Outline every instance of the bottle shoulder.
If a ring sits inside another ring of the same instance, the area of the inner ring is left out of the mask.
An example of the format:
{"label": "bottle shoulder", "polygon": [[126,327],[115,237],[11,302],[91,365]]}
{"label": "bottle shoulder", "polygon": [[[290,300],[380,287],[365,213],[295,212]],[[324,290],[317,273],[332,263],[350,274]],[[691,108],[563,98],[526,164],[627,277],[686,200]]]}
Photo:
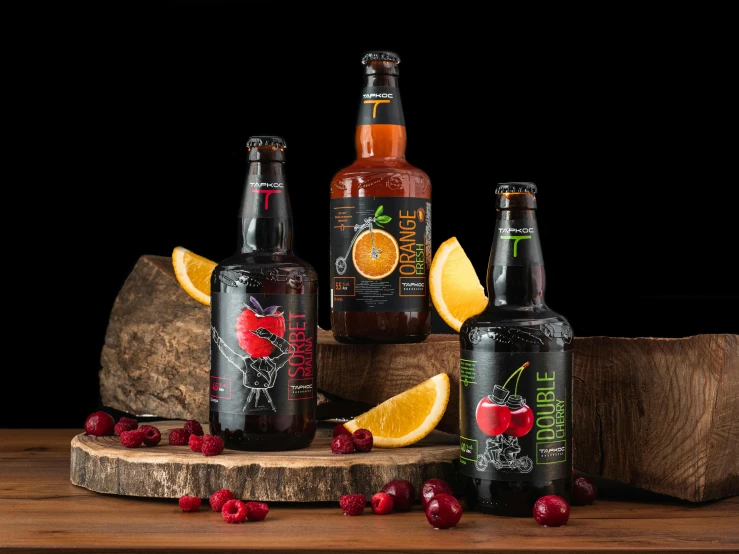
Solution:
{"label": "bottle shoulder", "polygon": [[239,252],[218,263],[211,274],[211,287],[216,291],[224,285],[228,286],[247,285],[260,287],[269,282],[277,283],[298,284],[310,283],[317,284],[318,280],[317,273],[312,265],[294,253],[271,254],[267,253],[243,253]]}
{"label": "bottle shoulder", "polygon": [[420,169],[407,163],[399,164],[373,164],[362,163],[358,161],[336,173],[331,181],[331,194],[333,198],[365,196],[403,196],[431,198],[431,181],[427,173]]}

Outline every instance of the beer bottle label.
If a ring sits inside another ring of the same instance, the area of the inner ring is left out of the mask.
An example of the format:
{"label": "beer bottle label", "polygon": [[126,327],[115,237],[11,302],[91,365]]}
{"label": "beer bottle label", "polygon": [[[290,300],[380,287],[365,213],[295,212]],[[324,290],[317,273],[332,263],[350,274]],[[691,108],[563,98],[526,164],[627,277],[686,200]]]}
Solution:
{"label": "beer bottle label", "polygon": [[247,178],[239,214],[240,218],[285,218],[290,217],[288,195],[283,175],[249,175]]}
{"label": "beer bottle label", "polygon": [[391,124],[405,126],[404,116],[400,99],[399,89],[395,87],[368,86],[362,88],[358,119],[357,125],[386,124]]}
{"label": "beer bottle label", "polygon": [[332,218],[331,241],[331,308],[336,311],[377,312],[429,311],[428,272],[431,257],[431,205],[428,199],[400,197],[355,197],[331,199]]}
{"label": "beer bottle label", "polygon": [[274,415],[309,414],[314,412],[316,401],[314,358],[317,325],[316,316],[316,295],[298,294],[213,293],[211,297],[211,356],[210,379],[210,409],[217,412],[256,415]]}
{"label": "beer bottle label", "polygon": [[572,352],[544,353],[508,353],[462,350],[460,364],[460,473],[473,478],[502,481],[547,481],[571,477],[572,467],[571,383],[572,367]]}
{"label": "beer bottle label", "polygon": [[516,220],[503,220],[497,219],[495,223],[493,246],[493,259],[491,265],[502,266],[543,265],[543,260],[536,219]]}

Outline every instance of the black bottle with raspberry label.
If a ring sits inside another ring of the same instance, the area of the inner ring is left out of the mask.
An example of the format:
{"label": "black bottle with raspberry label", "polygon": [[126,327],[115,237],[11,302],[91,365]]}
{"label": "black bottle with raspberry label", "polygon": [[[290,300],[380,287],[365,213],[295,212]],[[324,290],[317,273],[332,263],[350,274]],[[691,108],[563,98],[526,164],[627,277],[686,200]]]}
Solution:
{"label": "black bottle with raspberry label", "polygon": [[272,136],[253,136],[247,142],[249,164],[238,219],[238,252],[217,265],[211,276],[211,328],[210,409],[210,432],[224,438],[226,448],[245,450],[289,450],[307,447],[316,435],[316,377],[314,358],[317,335],[317,276],[311,265],[297,256],[293,250],[293,222],[285,172],[285,140]]}
{"label": "black bottle with raspberry label", "polygon": [[496,222],[487,275],[488,305],[483,312],[466,320],[460,330],[460,457],[459,472],[465,485],[467,502],[475,510],[498,515],[529,516],[538,497],[554,494],[569,500],[572,484],[572,370],[573,334],[568,320],[544,304],[545,273],[536,215],[536,186],[532,183],[500,183],[496,189]]}

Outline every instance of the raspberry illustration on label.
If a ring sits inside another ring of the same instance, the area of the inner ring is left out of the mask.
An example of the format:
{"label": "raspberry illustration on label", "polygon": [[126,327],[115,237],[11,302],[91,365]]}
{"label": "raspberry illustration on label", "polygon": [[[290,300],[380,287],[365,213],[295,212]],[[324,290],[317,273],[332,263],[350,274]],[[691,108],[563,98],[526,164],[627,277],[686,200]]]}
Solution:
{"label": "raspberry illustration on label", "polygon": [[[242,355],[228,345],[218,333],[215,327],[211,327],[213,341],[222,355],[243,374],[243,386],[251,390],[242,411],[249,409],[278,411],[268,391],[275,385],[278,371],[287,364],[291,355],[291,347],[289,342],[283,338],[285,331],[285,322],[282,312],[278,312],[279,306],[273,306],[263,309],[254,297],[249,298],[254,307],[244,304],[245,308],[237,318],[236,327],[236,334],[240,349],[247,354]],[[260,404],[260,398],[263,394],[269,405]]]}

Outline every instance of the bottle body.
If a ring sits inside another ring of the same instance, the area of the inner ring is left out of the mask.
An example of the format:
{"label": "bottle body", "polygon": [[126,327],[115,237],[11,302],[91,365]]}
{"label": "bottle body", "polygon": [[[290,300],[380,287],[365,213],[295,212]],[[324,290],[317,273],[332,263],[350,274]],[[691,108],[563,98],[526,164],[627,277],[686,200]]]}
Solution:
{"label": "bottle body", "polygon": [[317,307],[318,279],[313,267],[292,250],[292,217],[284,170],[284,141],[278,137],[252,137],[249,141],[249,167],[239,214],[239,250],[214,268],[211,277],[211,348],[209,414],[210,432],[223,438],[227,448],[243,450],[289,450],[307,447],[316,435],[316,374],[314,356],[317,337]]}
{"label": "bottle body", "polygon": [[431,258],[431,184],[428,175],[405,160],[406,131],[397,83],[397,59],[382,52],[376,59],[366,60],[366,74],[361,96],[358,122],[355,135],[356,161],[335,174],[331,184],[331,326],[335,339],[347,343],[398,343],[421,342],[430,335],[431,325],[428,274]]}
{"label": "bottle body", "polygon": [[498,515],[531,516],[534,503],[539,497],[551,494],[560,496],[569,501],[572,484],[572,376],[573,332],[567,319],[547,306],[544,301],[545,275],[535,215],[535,185],[514,184],[502,189],[515,191],[498,194],[496,223],[487,276],[489,303],[483,312],[466,320],[460,330],[460,472],[468,504],[479,511]]}

